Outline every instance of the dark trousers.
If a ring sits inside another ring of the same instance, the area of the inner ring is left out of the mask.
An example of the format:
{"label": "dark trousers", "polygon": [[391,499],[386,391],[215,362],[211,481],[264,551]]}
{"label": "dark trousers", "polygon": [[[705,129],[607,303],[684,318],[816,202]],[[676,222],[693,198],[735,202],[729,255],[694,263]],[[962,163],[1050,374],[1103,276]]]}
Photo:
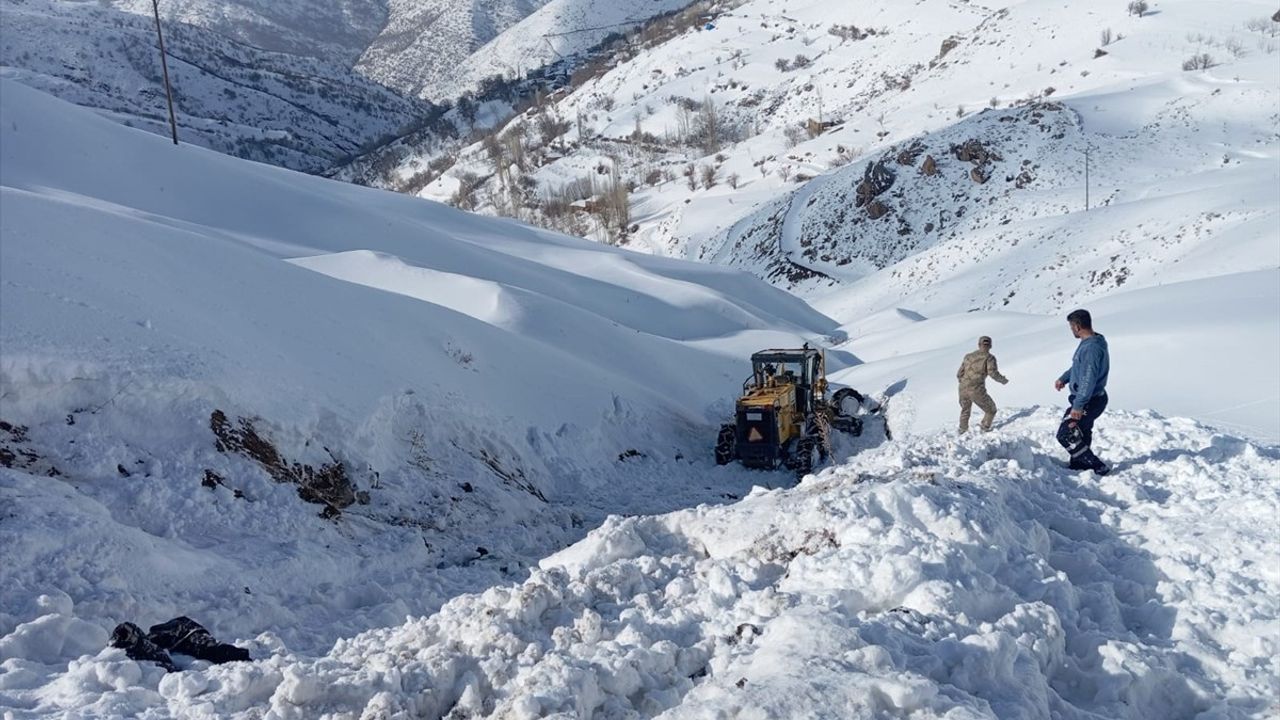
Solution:
{"label": "dark trousers", "polygon": [[[1085,404],[1083,417],[1078,420],[1072,420],[1069,416],[1072,408],[1067,409],[1056,435],[1058,442],[1070,453],[1072,461],[1089,464],[1097,460],[1091,449],[1093,423],[1105,410],[1108,403],[1107,394],[1104,392],[1092,398]],[[1073,405],[1075,395],[1068,399]]]}

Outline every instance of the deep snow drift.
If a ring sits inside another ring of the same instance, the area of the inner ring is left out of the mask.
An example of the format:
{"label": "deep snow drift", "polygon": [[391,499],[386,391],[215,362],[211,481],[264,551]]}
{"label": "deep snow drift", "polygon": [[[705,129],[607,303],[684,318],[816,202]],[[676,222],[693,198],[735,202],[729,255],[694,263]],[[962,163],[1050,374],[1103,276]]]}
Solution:
{"label": "deep snow drift", "polygon": [[[40,688],[46,668],[35,660],[9,660],[6,694],[31,711],[237,717],[754,718],[1263,718],[1274,713],[1280,678],[1275,627],[1280,611],[1274,519],[1280,508],[1280,448],[1253,445],[1187,421],[1120,412],[1100,422],[1098,443],[1116,464],[1116,474],[1102,479],[1063,470],[1052,435],[1057,413],[1037,410],[991,434],[963,439],[935,436],[882,445],[789,490],[757,491],[736,505],[692,509],[660,517],[613,518],[582,542],[550,558],[524,582],[454,599],[434,615],[344,640],[320,658],[293,654],[269,633],[251,643],[265,660],[166,674],[107,649],[75,661],[54,687]],[[68,601],[50,598],[39,621],[16,632],[54,642],[76,635]]]}

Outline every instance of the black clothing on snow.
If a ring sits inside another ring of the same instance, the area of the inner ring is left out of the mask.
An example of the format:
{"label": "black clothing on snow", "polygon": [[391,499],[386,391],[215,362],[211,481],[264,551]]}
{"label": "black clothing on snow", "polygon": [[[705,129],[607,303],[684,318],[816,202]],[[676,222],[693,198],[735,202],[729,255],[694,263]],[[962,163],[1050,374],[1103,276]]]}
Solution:
{"label": "black clothing on snow", "polygon": [[132,623],[121,623],[113,632],[111,640],[112,647],[123,648],[130,659],[154,661],[169,671],[178,670],[167,652],[177,653],[218,664],[236,661],[247,661],[251,659],[248,651],[230,644],[220,643],[201,625],[187,617],[183,616],[151,627],[149,633],[144,636],[140,628]]}
{"label": "black clothing on snow", "polygon": [[178,669],[168,654],[144,635],[139,627],[132,623],[127,622],[119,624],[114,630],[110,640],[111,646],[124,649],[129,658],[139,661],[152,661],[171,672]]}

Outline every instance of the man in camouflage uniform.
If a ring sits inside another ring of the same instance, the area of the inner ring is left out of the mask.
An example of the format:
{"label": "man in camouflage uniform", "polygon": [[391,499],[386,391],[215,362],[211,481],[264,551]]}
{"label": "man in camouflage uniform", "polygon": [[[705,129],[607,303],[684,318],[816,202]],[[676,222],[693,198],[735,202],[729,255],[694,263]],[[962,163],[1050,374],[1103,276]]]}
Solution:
{"label": "man in camouflage uniform", "polygon": [[997,407],[985,388],[985,381],[988,376],[1002,384],[1008,384],[1008,379],[999,372],[996,358],[991,353],[992,341],[990,337],[984,336],[978,340],[978,349],[966,355],[957,373],[959,384],[959,400],[961,408],[959,432],[964,434],[968,429],[972,405],[977,404],[985,414],[980,426],[984,432],[990,430],[996,414]]}

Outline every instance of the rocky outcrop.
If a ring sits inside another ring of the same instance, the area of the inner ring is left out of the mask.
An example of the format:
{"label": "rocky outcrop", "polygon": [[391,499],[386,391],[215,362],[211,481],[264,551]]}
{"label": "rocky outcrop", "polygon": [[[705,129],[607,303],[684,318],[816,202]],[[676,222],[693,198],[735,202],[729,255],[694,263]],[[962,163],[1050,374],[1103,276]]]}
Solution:
{"label": "rocky outcrop", "polygon": [[895,180],[895,175],[883,160],[868,163],[862,179],[855,188],[855,205],[859,207],[865,206],[877,196],[891,188]]}
{"label": "rocky outcrop", "polygon": [[920,154],[924,151],[925,147],[921,141],[917,140],[897,154],[896,161],[899,165],[908,166],[914,166]]}
{"label": "rocky outcrop", "polygon": [[980,140],[972,139],[951,147],[951,152],[957,160],[964,162],[970,162],[978,166],[986,165],[994,161],[998,161],[1003,159],[999,154],[985,146]]}
{"label": "rocky outcrop", "polygon": [[237,454],[257,462],[275,482],[295,484],[300,498],[308,502],[326,505],[324,516],[335,517],[340,510],[358,501],[366,504],[369,500],[368,493],[357,491],[342,462],[334,458],[332,463],[322,464],[318,467],[286,460],[272,442],[259,433],[252,420],[239,417],[234,425],[222,410],[213,410],[210,419],[210,426],[215,438],[215,447],[220,452]]}

